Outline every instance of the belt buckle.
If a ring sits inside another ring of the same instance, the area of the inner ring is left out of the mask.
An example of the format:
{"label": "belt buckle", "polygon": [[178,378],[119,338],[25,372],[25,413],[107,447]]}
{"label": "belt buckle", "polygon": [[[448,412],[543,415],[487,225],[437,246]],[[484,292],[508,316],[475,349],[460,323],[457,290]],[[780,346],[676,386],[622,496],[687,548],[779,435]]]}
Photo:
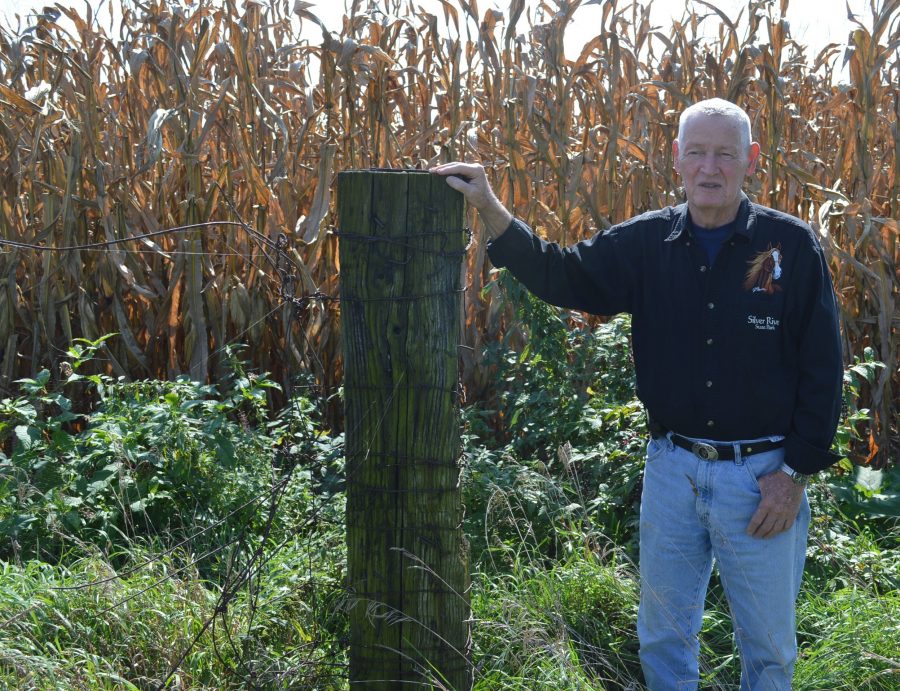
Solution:
{"label": "belt buckle", "polygon": [[714,461],[718,460],[718,452],[714,446],[701,442],[696,442],[692,444],[691,451],[702,460],[709,461]]}

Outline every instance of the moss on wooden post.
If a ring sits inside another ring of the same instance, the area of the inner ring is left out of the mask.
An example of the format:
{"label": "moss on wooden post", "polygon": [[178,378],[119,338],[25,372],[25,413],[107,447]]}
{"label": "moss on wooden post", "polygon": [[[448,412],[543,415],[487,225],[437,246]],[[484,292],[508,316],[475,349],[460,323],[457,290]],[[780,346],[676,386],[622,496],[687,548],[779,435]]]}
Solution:
{"label": "moss on wooden post", "polygon": [[353,688],[392,689],[433,678],[449,689],[471,688],[468,549],[461,527],[463,514],[459,483],[460,434],[458,396],[458,346],[461,330],[462,271],[465,240],[463,198],[435,174],[409,171],[352,171],[339,174],[338,187],[342,328],[345,362],[345,379],[348,573],[350,594],[350,678]]}

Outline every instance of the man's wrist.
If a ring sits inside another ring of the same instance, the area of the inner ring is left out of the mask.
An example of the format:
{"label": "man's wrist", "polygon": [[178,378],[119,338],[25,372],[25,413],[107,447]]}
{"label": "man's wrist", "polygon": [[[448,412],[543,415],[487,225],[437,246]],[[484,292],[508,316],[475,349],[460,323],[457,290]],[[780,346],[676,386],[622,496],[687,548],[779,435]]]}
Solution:
{"label": "man's wrist", "polygon": [[789,476],[795,484],[802,485],[807,485],[811,476],[797,472],[786,463],[782,463],[780,470]]}
{"label": "man's wrist", "polygon": [[513,219],[513,215],[494,197],[492,201],[479,210],[479,214],[484,225],[487,235],[491,241],[496,240],[507,230]]}

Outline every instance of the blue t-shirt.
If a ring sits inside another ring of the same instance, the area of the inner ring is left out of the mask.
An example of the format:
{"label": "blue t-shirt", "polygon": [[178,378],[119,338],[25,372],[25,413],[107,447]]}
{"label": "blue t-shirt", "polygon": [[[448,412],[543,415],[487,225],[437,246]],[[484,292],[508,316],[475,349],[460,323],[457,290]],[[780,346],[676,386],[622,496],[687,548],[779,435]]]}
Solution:
{"label": "blue t-shirt", "polygon": [[734,220],[726,225],[710,229],[700,228],[691,223],[691,230],[693,235],[696,239],[706,251],[709,259],[709,265],[712,266],[721,248],[725,241],[732,233],[734,226]]}

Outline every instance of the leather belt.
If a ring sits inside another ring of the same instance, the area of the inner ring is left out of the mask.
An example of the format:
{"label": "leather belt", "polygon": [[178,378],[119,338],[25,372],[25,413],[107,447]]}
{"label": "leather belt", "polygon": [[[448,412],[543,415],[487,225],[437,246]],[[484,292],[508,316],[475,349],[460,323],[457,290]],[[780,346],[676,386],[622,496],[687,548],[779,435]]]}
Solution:
{"label": "leather belt", "polygon": [[[694,441],[672,432],[671,438],[674,444],[692,452],[699,458],[706,461],[727,460],[735,460],[734,444],[725,443],[715,444]],[[755,442],[743,443],[739,446],[742,457],[769,451],[783,446],[783,440],[777,441],[764,440]]]}

